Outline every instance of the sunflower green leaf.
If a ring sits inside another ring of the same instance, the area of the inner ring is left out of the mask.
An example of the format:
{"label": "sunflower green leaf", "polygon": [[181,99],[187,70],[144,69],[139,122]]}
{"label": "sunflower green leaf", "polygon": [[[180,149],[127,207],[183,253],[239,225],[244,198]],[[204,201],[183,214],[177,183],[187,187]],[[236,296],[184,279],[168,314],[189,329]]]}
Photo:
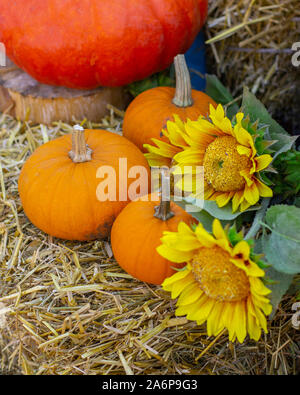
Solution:
{"label": "sunflower green leaf", "polygon": [[220,81],[215,75],[206,74],[206,90],[207,95],[214,99],[216,102],[221,104],[227,107],[226,111],[228,118],[232,119],[235,114],[239,111],[239,107],[234,101],[234,99],[228,90]]}
{"label": "sunflower green leaf", "polygon": [[266,268],[266,276],[272,280],[268,285],[268,288],[272,291],[270,295],[270,301],[272,305],[273,309],[270,318],[272,320],[275,314],[279,304],[283,296],[285,295],[292,283],[294,276],[290,274],[283,273],[278,271],[272,267]]}
{"label": "sunflower green leaf", "polygon": [[251,121],[254,122],[259,120],[259,122],[269,126],[269,139],[278,141],[271,148],[278,152],[274,155],[276,156],[280,153],[288,151],[293,145],[297,137],[298,136],[290,136],[287,131],[278,124],[271,116],[263,104],[257,99],[253,93],[251,93],[248,87],[244,87],[242,103],[242,108],[245,114],[245,115],[249,115]]}
{"label": "sunflower green leaf", "polygon": [[271,234],[264,240],[264,251],[267,260],[272,266],[276,270],[282,273],[293,275],[300,272],[300,208],[295,206],[283,205],[274,205],[268,209],[265,219],[266,224],[264,224],[267,229],[271,230]]}

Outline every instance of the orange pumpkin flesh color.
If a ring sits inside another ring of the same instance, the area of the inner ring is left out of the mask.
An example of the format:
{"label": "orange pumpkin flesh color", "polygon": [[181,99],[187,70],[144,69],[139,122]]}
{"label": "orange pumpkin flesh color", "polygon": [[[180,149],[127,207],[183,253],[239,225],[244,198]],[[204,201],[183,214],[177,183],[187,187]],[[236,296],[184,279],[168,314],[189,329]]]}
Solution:
{"label": "orange pumpkin flesh color", "polygon": [[8,55],[12,61],[40,82],[51,85],[60,85],[78,89],[91,89],[100,86],[122,86],[147,77],[152,74],[168,67],[175,55],[188,50],[203,25],[207,15],[208,0],[13,0],[0,0],[0,42],[4,44]]}
{"label": "orange pumpkin flesh color", "polygon": [[[33,224],[47,234],[63,239],[84,241],[108,237],[114,220],[129,201],[128,194],[126,201],[118,201],[119,191],[119,158],[127,158],[128,172],[132,166],[143,166],[150,177],[150,169],[143,155],[137,147],[125,138],[104,130],[86,130],[76,127],[71,135],[62,136],[43,145],[36,150],[26,162],[21,172],[18,185],[21,201],[26,215]],[[96,177],[97,171],[102,166],[112,166],[116,173],[116,201],[102,201],[98,200],[96,192],[100,182],[104,180],[105,176],[101,179]],[[127,179],[128,187],[135,179]]]}
{"label": "orange pumpkin flesh color", "polygon": [[161,200],[158,194],[147,195],[147,202],[140,199],[129,203],[117,218],[113,225],[111,233],[111,244],[115,259],[124,270],[135,278],[145,282],[158,285],[162,283],[164,279],[172,275],[175,271],[172,267],[181,268],[186,264],[176,264],[169,261],[159,255],[155,248],[162,244],[160,240],[164,231],[177,231],[178,225],[181,221],[190,224],[197,222],[193,217],[173,202]]}
{"label": "orange pumpkin flesh color", "polygon": [[176,88],[168,87],[156,87],[143,92],[132,101],[125,112],[123,127],[123,135],[134,143],[144,152],[146,152],[142,145],[152,143],[151,139],[154,138],[168,142],[168,140],[161,134],[162,130],[166,128],[167,120],[174,121],[173,114],[177,114],[183,122],[188,119],[197,120],[200,115],[205,116],[209,114],[209,104],[216,106],[215,101],[203,92],[191,89],[191,82],[189,72],[185,60],[184,55],[177,55],[174,60],[176,76]]}

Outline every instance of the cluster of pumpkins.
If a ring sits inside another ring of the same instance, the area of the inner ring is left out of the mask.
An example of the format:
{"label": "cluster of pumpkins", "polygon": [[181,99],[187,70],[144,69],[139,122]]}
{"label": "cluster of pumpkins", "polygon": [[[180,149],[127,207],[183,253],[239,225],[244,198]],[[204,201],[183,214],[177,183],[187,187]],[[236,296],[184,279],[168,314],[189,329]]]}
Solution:
{"label": "cluster of pumpkins", "polygon": [[[143,153],[143,145],[151,142],[151,138],[163,139],[160,132],[175,113],[183,120],[197,118],[208,113],[209,104],[215,102],[202,92],[192,91],[183,55],[193,42],[207,16],[207,0],[53,0],[43,2],[34,0],[22,0],[22,8],[18,3],[0,0],[0,42],[5,44],[7,54],[12,61],[40,82],[80,89],[89,89],[99,86],[121,86],[147,77],[168,67],[175,57],[176,77],[176,89],[165,87],[151,89],[138,96],[129,106],[125,115],[122,136],[103,130],[83,130],[77,127],[72,134],[63,136],[39,147],[24,164],[19,180],[19,193],[25,213],[34,225],[48,234],[62,239],[85,241],[111,236],[112,250],[121,267],[133,276],[143,281],[158,284],[173,273],[172,264],[159,256],[156,250],[164,230],[176,230],[179,221],[192,222],[192,217],[174,203],[170,204],[169,210],[173,215],[153,215],[160,211],[155,208],[162,204],[158,196],[145,201],[139,200],[130,202],[129,198],[104,201],[98,200],[96,192],[98,185],[97,170],[103,166],[112,166],[119,180],[119,158],[127,158],[127,169],[137,166],[143,166],[150,176],[150,170]],[[135,181],[127,179],[127,189]],[[116,184],[116,193],[118,198],[120,185]]]}
{"label": "cluster of pumpkins", "polygon": [[[160,284],[174,272],[174,263],[169,262],[157,253],[156,249],[165,230],[176,231],[180,220],[190,224],[195,222],[194,218],[173,202],[169,202],[168,213],[164,212],[163,201],[159,195],[134,200],[130,202],[128,191],[134,180],[128,177],[128,173],[133,166],[142,166],[148,174],[150,187],[150,169],[143,153],[143,143],[151,143],[151,138],[163,139],[160,132],[165,128],[167,120],[173,120],[173,114],[178,114],[184,122],[188,117],[193,120],[208,113],[210,104],[217,105],[206,93],[191,89],[188,71],[183,55],[177,55],[174,60],[176,73],[176,88],[166,87],[153,88],[138,95],[130,104],[125,113],[123,128],[123,136],[104,130],[86,130],[76,125],[71,135],[64,135],[41,146],[31,155],[22,168],[19,180],[19,193],[25,213],[34,225],[48,234],[62,239],[84,241],[105,238],[110,235],[113,253],[120,266],[135,278],[153,284]],[[109,199],[105,201],[99,200],[96,193],[100,180],[98,171],[103,166],[109,166],[114,169],[118,181],[115,185],[115,200]],[[127,180],[119,177],[122,171],[119,165],[120,159],[127,159]],[[127,189],[126,199],[119,200],[120,189],[124,188],[124,183]]]}

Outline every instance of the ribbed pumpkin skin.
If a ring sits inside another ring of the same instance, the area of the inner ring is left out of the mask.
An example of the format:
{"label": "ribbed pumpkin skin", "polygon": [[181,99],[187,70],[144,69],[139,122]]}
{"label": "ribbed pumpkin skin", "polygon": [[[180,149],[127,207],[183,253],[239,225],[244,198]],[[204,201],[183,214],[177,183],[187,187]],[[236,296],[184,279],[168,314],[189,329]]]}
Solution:
{"label": "ribbed pumpkin skin", "polygon": [[171,211],[176,215],[167,221],[163,221],[154,217],[155,210],[155,206],[159,205],[159,200],[156,194],[155,201],[150,201],[145,202],[141,201],[134,201],[128,204],[114,222],[111,233],[111,243],[114,256],[121,267],[128,273],[141,281],[157,285],[162,283],[164,279],[170,276],[175,272],[171,267],[182,267],[186,264],[177,264],[170,262],[158,254],[155,248],[162,244],[160,240],[164,231],[177,231],[179,222],[183,221],[188,224],[197,222],[194,218],[177,205],[171,202]]}
{"label": "ribbed pumpkin skin", "polygon": [[[71,136],[67,135],[60,137],[41,146],[29,157],[22,169],[19,179],[19,193],[25,214],[34,225],[46,233],[59,238],[70,240],[90,240],[108,237],[113,222],[122,209],[128,204],[129,200],[121,202],[115,201],[98,201],[96,191],[99,184],[103,179],[96,178],[97,169],[101,166],[113,166],[117,176],[117,190],[116,195],[118,200],[119,158],[127,158],[128,168],[138,165],[143,166],[150,172],[148,165],[141,152],[129,141],[125,138],[104,130],[85,130],[86,142],[93,151],[91,162],[75,163],[69,158],[68,154],[71,149]],[[128,187],[134,180],[128,179]]]}
{"label": "ribbed pumpkin skin", "polygon": [[0,41],[5,44],[8,56],[20,67],[39,81],[47,84],[60,85],[72,88],[94,88],[98,86],[121,86],[144,78],[169,66],[178,53],[184,53],[190,47],[203,24],[207,14],[207,0],[16,0],[12,1],[0,0]]}
{"label": "ribbed pumpkin skin", "polygon": [[158,87],[145,91],[137,96],[130,104],[127,109],[125,114],[123,126],[123,135],[140,148],[142,152],[146,152],[142,144],[154,144],[150,139],[154,138],[168,142],[168,139],[161,134],[162,129],[165,129],[168,120],[174,121],[173,114],[178,114],[182,121],[186,121],[188,118],[196,121],[201,114],[205,116],[209,114],[209,104],[217,105],[214,100],[204,93],[196,90],[192,90],[192,97],[194,101],[194,105],[187,107],[179,107],[172,103],[173,98],[175,94],[175,88],[169,87]]}

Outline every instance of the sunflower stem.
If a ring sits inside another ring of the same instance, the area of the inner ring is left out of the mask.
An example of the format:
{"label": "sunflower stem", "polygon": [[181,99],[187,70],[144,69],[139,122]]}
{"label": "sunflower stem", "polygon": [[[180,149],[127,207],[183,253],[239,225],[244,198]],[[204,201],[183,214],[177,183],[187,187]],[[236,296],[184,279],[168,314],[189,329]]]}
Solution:
{"label": "sunflower stem", "polygon": [[248,232],[244,238],[246,240],[248,240],[254,238],[257,233],[260,229],[262,224],[261,222],[265,214],[270,202],[270,198],[264,198],[262,201],[261,208],[257,211],[252,225]]}
{"label": "sunflower stem", "polygon": [[89,161],[91,161],[92,157],[92,151],[88,146],[86,143],[85,138],[84,130],[81,126],[77,125],[76,124],[73,128],[72,135],[72,148],[70,152],[69,151],[69,156],[75,164],[76,163],[81,163]]}
{"label": "sunflower stem", "polygon": [[166,221],[174,216],[174,214],[171,210],[170,195],[170,173],[169,168],[164,168],[161,172],[161,197],[159,206],[155,206],[155,212],[154,217],[155,217],[161,220]]}
{"label": "sunflower stem", "polygon": [[192,96],[192,92],[191,81],[189,71],[183,54],[179,54],[174,58],[174,62],[176,78],[176,88],[175,95],[172,101],[176,106],[181,107],[187,107],[192,106],[194,102]]}

